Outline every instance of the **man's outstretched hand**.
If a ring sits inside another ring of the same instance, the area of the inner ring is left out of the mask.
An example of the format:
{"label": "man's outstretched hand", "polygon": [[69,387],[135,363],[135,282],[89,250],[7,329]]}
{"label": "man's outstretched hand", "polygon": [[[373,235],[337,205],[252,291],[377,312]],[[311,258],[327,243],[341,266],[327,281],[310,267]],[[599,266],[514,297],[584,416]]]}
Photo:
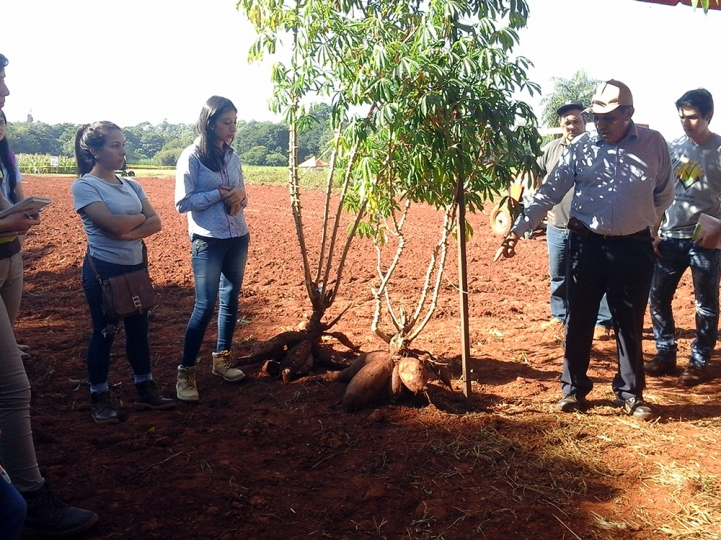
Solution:
{"label": "man's outstretched hand", "polygon": [[519,239],[519,236],[512,232],[506,236],[501,245],[498,249],[493,259],[494,263],[502,257],[509,258],[515,256],[515,247]]}

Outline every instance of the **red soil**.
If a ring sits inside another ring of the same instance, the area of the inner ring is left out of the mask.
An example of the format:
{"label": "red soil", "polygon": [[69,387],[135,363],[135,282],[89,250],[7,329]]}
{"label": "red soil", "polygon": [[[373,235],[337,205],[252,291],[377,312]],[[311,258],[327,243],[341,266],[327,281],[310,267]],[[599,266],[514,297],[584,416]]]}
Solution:
{"label": "red soil", "polygon": [[[500,238],[490,235],[487,215],[468,215],[476,234],[468,245],[473,395],[467,403],[456,378],[454,395],[436,386],[430,403],[422,396],[394,405],[381,402],[351,415],[342,411],[343,384],[302,381],[286,384],[262,375],[258,366],[244,368],[249,378],[235,386],[210,375],[209,358],[216,332],[212,324],[206,336],[199,375],[200,404],[183,404],[169,412],[136,412],[132,407],[134,390],[121,341],[116,342],[110,380],[122,420],[117,426],[96,425],[91,418],[84,357],[89,331],[89,319],[78,275],[86,244],[80,220],[73,210],[69,188],[72,179],[26,177],[25,193],[47,195],[54,201],[25,242],[26,286],[16,331],[19,341],[33,347],[27,369],[33,388],[32,418],[39,464],[54,489],[72,504],[96,510],[100,523],[82,538],[105,539],[206,539],[387,538],[391,539],[540,538],[668,538],[661,530],[694,494],[652,482],[661,468],[683,464],[716,478],[721,472],[719,433],[721,363],[715,353],[711,370],[716,380],[692,390],[678,388],[673,377],[649,380],[647,399],[660,407],[661,419],[650,427],[612,410],[610,382],[615,372],[615,343],[595,343],[591,374],[597,385],[591,397],[596,406],[586,415],[556,413],[562,336],[541,326],[548,319],[546,249],[543,237],[521,243],[516,258],[490,264]],[[285,186],[250,185],[248,216],[252,238],[235,346],[238,354],[307,318],[310,312],[303,284],[299,252]],[[165,396],[174,396],[175,369],[193,299],[186,221],[173,210],[173,180],[140,180],[163,221],[163,231],[148,240],[150,269],[162,301],[153,314],[150,333],[155,375]],[[336,327],[366,351],[385,347],[370,331],[376,256],[371,243],[362,239],[355,242],[341,292],[328,317],[353,304]],[[459,376],[460,340],[455,247],[451,247],[437,312],[414,346],[453,364]],[[412,310],[427,262],[427,246],[436,241],[439,215],[431,209],[418,207],[411,215],[409,245],[391,292]],[[681,353],[688,352],[694,329],[692,292],[686,276],[676,298]],[[321,222],[321,193],[304,193],[304,222],[315,235]],[[644,348],[650,358],[654,345],[647,340]]]}

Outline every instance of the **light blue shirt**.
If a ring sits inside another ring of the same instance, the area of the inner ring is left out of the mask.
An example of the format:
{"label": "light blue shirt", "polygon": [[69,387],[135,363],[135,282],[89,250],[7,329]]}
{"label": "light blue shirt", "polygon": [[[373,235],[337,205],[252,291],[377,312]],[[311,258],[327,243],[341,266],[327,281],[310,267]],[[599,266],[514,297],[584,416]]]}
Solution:
{"label": "light blue shirt", "polygon": [[596,132],[587,132],[576,138],[570,145],[524,212],[516,221],[512,229],[519,236],[535,228],[543,218],[547,211],[560,202],[569,189],[574,189],[570,213],[595,233],[613,235],[630,235],[657,224],[674,199],[674,185],[669,150],[666,142],[659,132],[631,124],[626,136],[617,143],[604,142]]}
{"label": "light blue shirt", "polygon": [[147,197],[142,187],[137,181],[122,177],[120,185],[111,184],[91,174],[87,174],[73,182],[71,189],[75,209],[81,217],[88,241],[88,249],[92,257],[111,263],[125,265],[135,265],[143,262],[142,240],[119,240],[108,237],[103,232],[86,214],[83,209],[90,204],[96,202],[102,202],[113,215],[131,215],[141,213],[142,209],[142,203]]}
{"label": "light blue shirt", "polygon": [[234,216],[228,214],[226,205],[223,201],[219,188],[224,186],[245,188],[240,160],[236,153],[228,147],[225,154],[225,167],[218,172],[214,172],[201,163],[198,154],[198,139],[193,144],[185,149],[179,157],[176,170],[175,205],[178,213],[188,213],[188,228],[190,236],[196,234],[206,237],[223,239],[243,236],[249,233],[243,210],[247,205],[248,198],[243,201],[241,210]]}

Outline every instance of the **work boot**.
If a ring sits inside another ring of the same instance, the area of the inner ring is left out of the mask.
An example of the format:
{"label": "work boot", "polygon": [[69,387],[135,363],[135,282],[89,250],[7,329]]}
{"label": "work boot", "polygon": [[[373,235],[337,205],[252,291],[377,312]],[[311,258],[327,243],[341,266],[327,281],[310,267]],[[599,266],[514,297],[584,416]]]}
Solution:
{"label": "work boot", "polygon": [[91,398],[92,404],[91,413],[93,418],[96,423],[119,423],[119,418],[117,413],[110,403],[110,392],[106,391],[105,392],[91,393]]}
{"label": "work boot", "polygon": [[654,419],[657,416],[649,405],[640,397],[632,397],[624,400],[618,397],[614,403],[615,404],[622,404],[624,411],[627,415],[647,421]]}
{"label": "work boot", "polygon": [[686,386],[696,386],[708,381],[710,378],[707,367],[705,367],[689,364],[682,373],[679,378],[679,383]]}
{"label": "work boot", "polygon": [[212,353],[212,360],[213,364],[212,373],[215,375],[220,376],[225,380],[231,382],[238,382],[245,378],[244,372],[239,369],[232,367],[233,360],[228,350],[224,350],[224,351]]}
{"label": "work boot", "polygon": [[135,410],[166,410],[173,409],[177,406],[172,399],[163,397],[158,391],[154,380],[153,379],[136,384],[137,396],[135,400]]}
{"label": "work boot", "polygon": [[188,367],[178,366],[178,370],[176,388],[176,395],[179,400],[187,402],[195,402],[199,401],[199,396],[196,380],[197,366]]}
{"label": "work boot", "polygon": [[92,527],[97,522],[98,517],[94,512],[66,505],[62,500],[51,492],[46,483],[34,491],[21,493],[27,504],[27,515],[23,526],[22,535],[38,535],[63,538],[78,534]]}
{"label": "work boot", "polygon": [[652,360],[644,365],[644,370],[647,375],[652,376],[663,376],[672,373],[676,368],[676,361],[675,356],[671,357],[662,355],[656,355]]}

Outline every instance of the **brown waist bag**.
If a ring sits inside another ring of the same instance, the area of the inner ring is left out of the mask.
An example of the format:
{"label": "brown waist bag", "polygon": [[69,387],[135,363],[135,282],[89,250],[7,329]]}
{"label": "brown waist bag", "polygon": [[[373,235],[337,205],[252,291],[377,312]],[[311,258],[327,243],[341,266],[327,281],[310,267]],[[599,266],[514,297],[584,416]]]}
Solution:
{"label": "brown waist bag", "polygon": [[102,280],[96,269],[88,251],[86,255],[97,280],[101,285],[103,306],[106,316],[110,318],[123,318],[146,312],[158,304],[158,298],[147,269],[147,251],[143,242],[143,256],[146,267],[141,269],[104,280]]}
{"label": "brown waist bag", "polygon": [[134,271],[102,281],[102,293],[104,310],[107,316],[113,318],[122,318],[138,314],[142,314],[158,304],[158,298],[153,286],[147,268]]}

